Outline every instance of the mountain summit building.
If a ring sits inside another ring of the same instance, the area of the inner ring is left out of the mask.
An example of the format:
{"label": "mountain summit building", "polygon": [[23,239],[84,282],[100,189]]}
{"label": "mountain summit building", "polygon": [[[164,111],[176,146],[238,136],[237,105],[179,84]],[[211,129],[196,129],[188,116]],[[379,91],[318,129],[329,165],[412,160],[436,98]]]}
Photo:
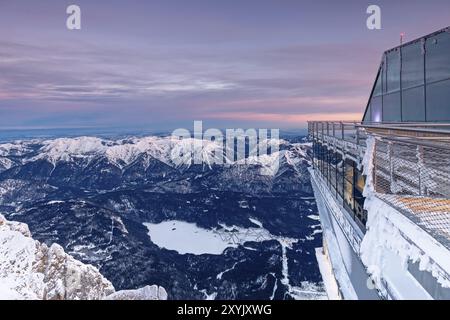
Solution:
{"label": "mountain summit building", "polygon": [[370,98],[361,122],[309,122],[309,135],[313,142],[313,165],[310,170],[312,183],[324,232],[322,249],[316,252],[326,287],[330,297],[349,299],[450,299],[450,26],[429,35],[387,51],[383,55]]}

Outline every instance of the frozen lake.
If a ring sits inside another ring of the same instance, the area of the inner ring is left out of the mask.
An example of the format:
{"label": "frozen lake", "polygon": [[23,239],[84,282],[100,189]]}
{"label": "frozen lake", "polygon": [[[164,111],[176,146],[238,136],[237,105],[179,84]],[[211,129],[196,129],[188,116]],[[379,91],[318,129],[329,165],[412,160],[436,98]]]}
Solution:
{"label": "frozen lake", "polygon": [[194,254],[198,255],[203,254],[208,254],[221,255],[226,248],[235,246],[237,245],[222,238],[219,233],[212,230],[207,230],[199,227],[195,224],[181,221],[166,221],[158,224],[146,223],[143,224],[148,228],[152,242],[162,248],[178,251],[181,254]]}
{"label": "frozen lake", "polygon": [[250,241],[259,242],[270,240],[277,240],[283,245],[289,246],[299,240],[273,236],[268,230],[266,230],[258,220],[254,219],[249,220],[259,227],[251,228],[244,228],[233,226],[232,227],[223,225],[218,229],[207,230],[199,227],[195,224],[175,220],[162,222],[158,224],[143,223],[148,228],[151,241],[161,248],[170,250],[174,250],[181,254],[196,254],[194,255],[208,254],[219,255],[223,253],[225,249],[232,247],[236,247]]}

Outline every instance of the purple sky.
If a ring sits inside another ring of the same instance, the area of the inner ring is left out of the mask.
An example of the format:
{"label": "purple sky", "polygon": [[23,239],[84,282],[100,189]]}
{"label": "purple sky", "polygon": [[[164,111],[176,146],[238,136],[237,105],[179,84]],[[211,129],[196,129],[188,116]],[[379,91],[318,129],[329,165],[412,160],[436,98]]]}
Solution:
{"label": "purple sky", "polygon": [[[308,119],[360,119],[369,95],[382,52],[398,44],[401,31],[410,40],[450,25],[450,0],[394,0],[385,1],[345,0],[340,1],[264,0],[111,0],[107,1],[77,0],[68,1],[60,0],[0,0],[0,128],[107,127],[139,127],[158,130],[192,126],[192,120],[203,120],[207,126],[228,127],[302,128]],[[369,4],[379,4],[382,10],[382,31],[371,31],[366,28],[366,9]],[[76,4],[82,8],[82,31],[66,30],[66,6]]]}

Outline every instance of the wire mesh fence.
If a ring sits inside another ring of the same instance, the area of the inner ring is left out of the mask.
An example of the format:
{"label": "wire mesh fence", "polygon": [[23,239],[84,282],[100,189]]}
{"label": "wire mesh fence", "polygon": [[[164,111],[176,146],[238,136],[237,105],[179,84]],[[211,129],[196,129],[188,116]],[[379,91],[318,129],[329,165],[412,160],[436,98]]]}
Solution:
{"label": "wire mesh fence", "polygon": [[444,245],[450,249],[450,149],[445,145],[434,143],[423,144],[419,139],[400,141],[380,137],[376,141],[374,167],[375,190],[380,198],[404,214],[411,220],[424,229]]}

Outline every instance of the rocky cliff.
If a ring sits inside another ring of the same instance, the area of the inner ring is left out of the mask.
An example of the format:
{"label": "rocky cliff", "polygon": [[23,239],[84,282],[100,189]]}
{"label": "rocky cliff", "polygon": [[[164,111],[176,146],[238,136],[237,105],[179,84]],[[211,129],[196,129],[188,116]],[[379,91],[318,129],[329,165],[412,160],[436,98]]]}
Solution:
{"label": "rocky cliff", "polygon": [[148,286],[141,289],[115,292],[113,285],[93,266],[84,264],[76,260],[71,256],[65,253],[61,246],[54,244],[49,247],[33,239],[27,225],[22,223],[8,221],[0,214],[0,299],[64,300],[97,300],[101,299],[136,300],[149,300],[167,299],[167,294],[163,287],[153,286]]}

